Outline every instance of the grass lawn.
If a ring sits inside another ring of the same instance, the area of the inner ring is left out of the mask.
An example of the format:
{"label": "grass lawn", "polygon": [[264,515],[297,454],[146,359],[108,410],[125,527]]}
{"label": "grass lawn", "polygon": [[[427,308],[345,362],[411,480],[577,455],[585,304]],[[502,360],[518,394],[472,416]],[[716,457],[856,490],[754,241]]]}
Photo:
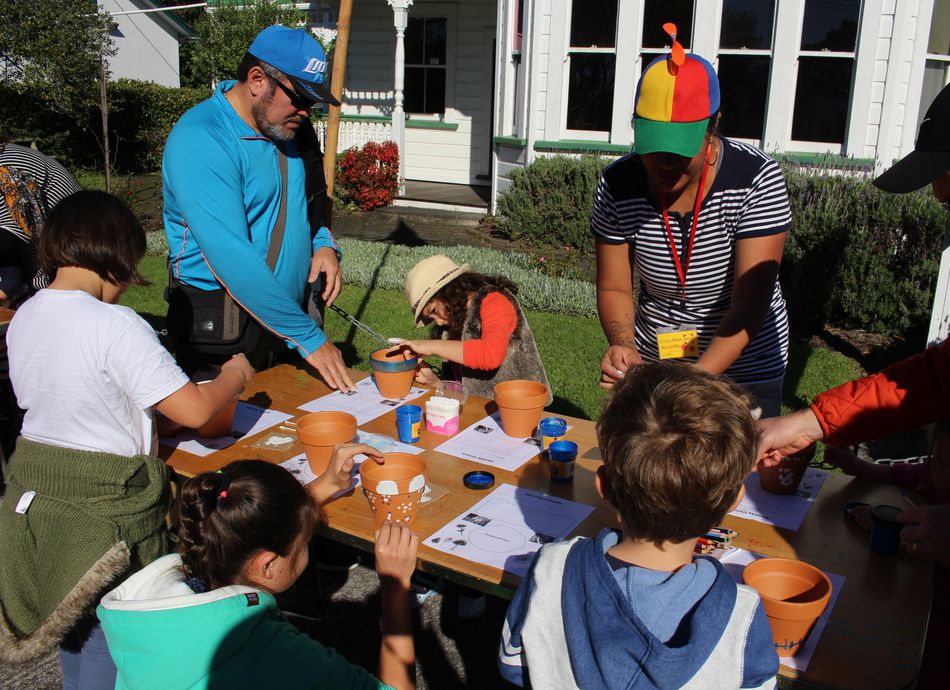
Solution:
{"label": "grass lawn", "polygon": [[[597,319],[528,311],[527,316],[543,359],[556,399],[550,408],[551,412],[596,419],[607,396],[598,386],[599,362],[607,345]],[[786,377],[784,407],[786,411],[801,408],[818,392],[858,376],[860,371],[855,361],[835,351],[810,347],[806,344],[793,341],[788,371]],[[403,293],[389,290],[368,290],[346,285],[336,304],[387,337],[427,337],[427,329],[415,330],[409,308]],[[161,295],[166,282],[165,259],[147,255],[140,267],[152,286],[130,288],[120,301],[141,314],[159,330],[163,329],[167,306]],[[369,371],[368,355],[381,345],[353,327],[337,313],[328,310],[326,317],[326,333],[341,348],[347,365]]]}

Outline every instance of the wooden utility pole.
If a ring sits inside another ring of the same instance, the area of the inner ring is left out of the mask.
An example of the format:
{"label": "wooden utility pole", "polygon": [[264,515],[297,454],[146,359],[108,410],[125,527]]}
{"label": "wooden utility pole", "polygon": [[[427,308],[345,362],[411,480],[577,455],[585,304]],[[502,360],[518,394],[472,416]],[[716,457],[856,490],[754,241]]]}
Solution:
{"label": "wooden utility pole", "polygon": [[100,103],[104,161],[105,185],[106,192],[111,192],[110,167],[109,129],[108,124],[108,104],[106,88],[106,78],[105,61],[104,56],[100,53],[99,59],[100,65]]}
{"label": "wooden utility pole", "polygon": [[[337,34],[334,47],[332,76],[331,81],[331,93],[342,105],[342,100],[349,35],[352,4],[352,0],[341,0],[339,14],[337,22]],[[341,111],[341,106],[330,106],[326,134],[324,158],[325,174],[327,182],[327,194],[329,199],[333,199],[334,191],[338,142]]]}

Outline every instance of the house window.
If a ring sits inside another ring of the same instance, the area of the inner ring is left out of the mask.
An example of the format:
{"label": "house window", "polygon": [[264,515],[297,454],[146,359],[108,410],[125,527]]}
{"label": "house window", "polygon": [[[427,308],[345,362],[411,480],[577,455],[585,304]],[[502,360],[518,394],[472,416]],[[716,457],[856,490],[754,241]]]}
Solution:
{"label": "house window", "polygon": [[568,56],[569,66],[566,129],[609,132],[611,127],[616,63],[616,41],[618,0],[572,0],[572,8]]}
{"label": "house window", "polygon": [[763,138],[772,55],[775,0],[723,0],[718,65],[722,111],[720,130],[726,136],[759,141]]}
{"label": "house window", "polygon": [[677,40],[688,53],[691,47],[694,9],[692,0],[646,0],[643,11],[644,15],[641,45],[641,74],[654,59],[669,52],[672,44],[670,38],[662,28],[665,23],[670,22],[676,25],[678,33]]}
{"label": "house window", "polygon": [[857,0],[805,0],[792,125],[792,140],[843,144],[845,139],[855,58],[855,51],[861,2]]}
{"label": "house window", "polygon": [[447,18],[424,17],[422,18],[409,18],[405,35],[405,80],[404,99],[406,112],[420,114],[445,114],[446,88]]}
{"label": "house window", "polygon": [[929,106],[939,93],[950,81],[950,0],[935,0],[933,10],[925,66],[918,118],[918,126],[924,117]]}

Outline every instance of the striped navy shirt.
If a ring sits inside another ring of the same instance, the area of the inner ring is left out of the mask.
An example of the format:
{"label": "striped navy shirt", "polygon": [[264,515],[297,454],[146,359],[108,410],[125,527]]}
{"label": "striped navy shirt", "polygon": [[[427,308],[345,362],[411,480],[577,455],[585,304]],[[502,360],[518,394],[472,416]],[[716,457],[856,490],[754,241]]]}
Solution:
{"label": "striped navy shirt", "polygon": [[[697,327],[701,353],[708,347],[723,316],[731,306],[735,261],[735,247],[738,240],[788,232],[792,222],[785,181],[776,162],[757,148],[722,137],[720,168],[701,206],[694,247],[687,274],[685,303],[660,208],[650,198],[646,172],[638,155],[629,153],[606,168],[595,195],[591,226],[595,237],[604,243],[630,243],[640,283],[635,322],[637,348],[646,362],[658,360],[657,328],[686,325]],[[788,357],[788,318],[780,286],[776,278],[768,314],[754,339],[725,373],[735,381],[748,384],[773,381],[783,377]],[[692,211],[682,215],[671,211],[668,215],[678,251],[684,260],[691,229]]]}

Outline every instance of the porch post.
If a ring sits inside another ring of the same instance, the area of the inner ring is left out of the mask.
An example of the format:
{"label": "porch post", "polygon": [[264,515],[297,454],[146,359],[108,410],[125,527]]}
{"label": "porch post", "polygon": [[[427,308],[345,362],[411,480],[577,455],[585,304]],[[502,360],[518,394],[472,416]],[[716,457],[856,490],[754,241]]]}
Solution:
{"label": "porch post", "polygon": [[393,8],[396,33],[394,85],[394,105],[392,115],[392,124],[393,138],[399,149],[399,169],[400,195],[405,193],[406,156],[405,143],[405,116],[403,106],[404,74],[405,66],[404,34],[407,26],[408,10],[413,5],[413,0],[387,0],[388,4]]}

